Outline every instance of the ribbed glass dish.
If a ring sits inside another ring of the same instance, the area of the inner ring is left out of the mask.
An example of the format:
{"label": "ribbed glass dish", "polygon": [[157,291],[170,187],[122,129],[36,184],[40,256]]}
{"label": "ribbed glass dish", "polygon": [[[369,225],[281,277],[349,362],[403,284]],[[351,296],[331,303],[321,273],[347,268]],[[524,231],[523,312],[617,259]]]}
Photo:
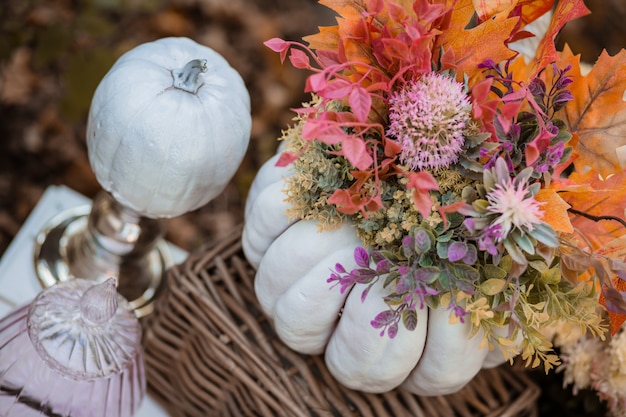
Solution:
{"label": "ribbed glass dish", "polygon": [[145,395],[145,380],[141,342],[141,328],[127,301],[117,293],[114,278],[101,283],[82,279],[72,279],[45,289],[31,304],[15,309],[0,321],[0,415],[7,417],[53,416],[58,417],[132,417]]}

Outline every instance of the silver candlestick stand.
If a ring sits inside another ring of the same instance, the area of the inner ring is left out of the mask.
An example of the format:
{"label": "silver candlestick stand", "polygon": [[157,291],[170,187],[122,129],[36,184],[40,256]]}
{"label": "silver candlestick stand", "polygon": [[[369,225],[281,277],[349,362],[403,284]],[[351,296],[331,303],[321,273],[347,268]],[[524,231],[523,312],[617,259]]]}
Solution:
{"label": "silver candlestick stand", "polygon": [[153,219],[145,217],[117,202],[109,193],[102,191],[94,199],[91,209],[87,206],[78,207],[63,211],[49,221],[36,238],[35,243],[35,268],[38,279],[44,288],[75,277],[93,279],[101,281],[114,276],[118,281],[118,290],[130,303],[139,318],[153,311],[153,302],[163,287],[165,271],[173,264],[171,252],[163,237],[166,227],[164,219]]}

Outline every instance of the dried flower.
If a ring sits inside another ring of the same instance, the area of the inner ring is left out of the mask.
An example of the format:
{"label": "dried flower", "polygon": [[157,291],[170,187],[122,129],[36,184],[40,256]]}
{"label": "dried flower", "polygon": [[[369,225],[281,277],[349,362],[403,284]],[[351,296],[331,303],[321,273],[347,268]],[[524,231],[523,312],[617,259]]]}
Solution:
{"label": "dried flower", "polygon": [[402,149],[400,159],[414,170],[435,169],[447,167],[456,162],[464,142],[464,130],[470,119],[471,106],[462,84],[443,74],[432,72],[426,74],[417,81],[411,82],[403,89],[394,93],[389,102],[389,124],[387,134],[401,142]]}
{"label": "dried flower", "polygon": [[591,387],[592,381],[592,374],[591,369],[594,358],[598,358],[602,353],[603,346],[599,339],[582,339],[580,343],[569,347],[563,351],[562,357],[565,365],[561,369],[565,369],[564,378],[564,385],[574,384],[574,392]]}

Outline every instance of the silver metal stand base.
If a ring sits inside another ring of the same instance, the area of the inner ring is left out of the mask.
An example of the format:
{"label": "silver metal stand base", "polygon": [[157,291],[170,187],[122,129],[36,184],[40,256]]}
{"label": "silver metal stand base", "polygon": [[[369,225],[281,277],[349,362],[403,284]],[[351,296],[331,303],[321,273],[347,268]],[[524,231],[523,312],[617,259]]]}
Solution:
{"label": "silver metal stand base", "polygon": [[36,238],[34,252],[35,269],[38,279],[44,288],[76,277],[101,281],[111,277],[118,279],[118,292],[128,300],[138,317],[143,317],[153,312],[153,304],[162,289],[166,270],[173,265],[173,259],[168,246],[162,236],[164,228],[158,220],[141,218],[134,215],[128,216],[128,210],[121,207],[107,193],[96,197],[93,206],[83,206],[63,211],[49,221]]}

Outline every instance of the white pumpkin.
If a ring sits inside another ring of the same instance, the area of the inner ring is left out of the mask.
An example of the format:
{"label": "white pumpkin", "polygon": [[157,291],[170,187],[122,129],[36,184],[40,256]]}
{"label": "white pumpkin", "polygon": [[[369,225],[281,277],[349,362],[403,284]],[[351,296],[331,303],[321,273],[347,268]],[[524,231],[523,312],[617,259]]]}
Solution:
{"label": "white pumpkin", "polygon": [[395,339],[380,335],[380,329],[373,328],[369,322],[381,311],[386,309],[382,298],[385,290],[378,284],[373,287],[365,300],[361,300],[362,289],[358,285],[343,294],[326,281],[337,262],[348,270],[355,268],[354,249],[362,244],[348,221],[338,229],[319,233],[315,222],[306,220],[290,222],[284,213],[289,204],[285,201],[284,178],[291,175],[290,168],[275,167],[277,155],[263,165],[253,183],[247,201],[242,241],[244,253],[251,264],[256,268],[255,291],[262,309],[271,320],[278,335],[290,348],[305,354],[325,354],[325,360],[329,370],[339,382],[352,389],[371,392],[384,392],[402,385],[413,393],[424,395],[442,395],[458,391],[484,367],[496,366],[505,360],[498,349],[492,351],[480,347],[482,333],[470,339],[470,323],[449,324],[449,311],[443,308],[418,310],[418,327],[410,332],[401,326]]}
{"label": "white pumpkin", "polygon": [[94,95],[88,117],[87,142],[90,163],[101,186],[112,194],[118,202],[148,217],[157,218],[174,217],[202,206],[222,192],[239,167],[248,146],[251,124],[249,94],[241,77],[220,54],[187,38],[165,38],[137,46],[120,57],[100,83]]}

